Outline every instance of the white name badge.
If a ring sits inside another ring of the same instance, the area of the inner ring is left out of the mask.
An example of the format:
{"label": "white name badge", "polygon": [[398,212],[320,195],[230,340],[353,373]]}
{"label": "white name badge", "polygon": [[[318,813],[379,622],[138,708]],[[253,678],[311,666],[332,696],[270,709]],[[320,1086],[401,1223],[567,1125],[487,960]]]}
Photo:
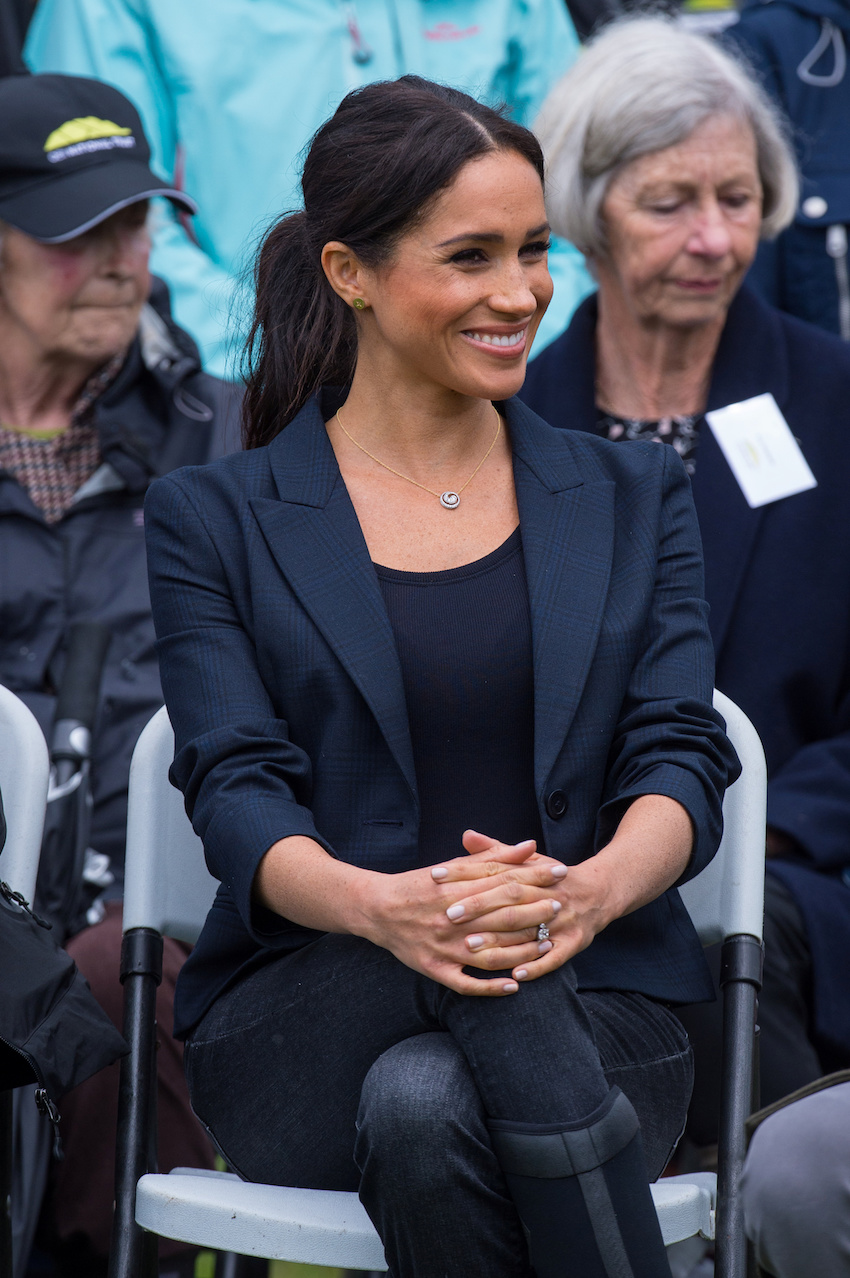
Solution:
{"label": "white name badge", "polygon": [[755,508],[816,487],[817,482],[772,394],[767,393],[706,413],[706,419],[750,507]]}

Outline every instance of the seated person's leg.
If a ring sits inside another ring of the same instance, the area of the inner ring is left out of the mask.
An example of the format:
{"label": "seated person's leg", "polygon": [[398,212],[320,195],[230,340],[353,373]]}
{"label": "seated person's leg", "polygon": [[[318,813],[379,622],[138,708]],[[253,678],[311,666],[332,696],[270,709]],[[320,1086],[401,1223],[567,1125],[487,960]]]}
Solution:
{"label": "seated person's leg", "polygon": [[[493,1257],[516,1251],[517,1217],[507,1209],[503,1176],[481,1188],[499,1156],[519,1139],[535,1156],[508,1172],[509,1189],[532,1236],[531,1256],[540,1278],[562,1268],[569,1251],[582,1278],[611,1272],[597,1244],[601,1219],[639,1278],[669,1273],[649,1192],[634,1107],[608,1084],[595,1037],[616,1039],[622,1050],[615,1066],[655,1066],[657,1042],[675,1024],[667,1010],[634,997],[600,994],[590,1015],[573,987],[569,965],[501,1000],[457,995],[400,964],[391,954],[352,936],[329,935],[294,953],[276,958],[218,999],[189,1039],[187,1064],[194,1105],[233,1166],[249,1179],[318,1188],[357,1189],[361,1179],[354,1161],[356,1118],[362,1102],[358,1158],[364,1169],[363,1198],[375,1213],[396,1278],[445,1274],[448,1257],[465,1257],[459,1272],[488,1272],[488,1278],[501,1278]],[[419,1212],[419,1193],[399,1193],[402,1218],[394,1230],[382,1219],[381,1196],[392,1196],[402,1182],[445,1184],[447,1140],[458,1162],[450,1174],[458,1193],[442,1193],[440,1266],[427,1245],[416,1258],[391,1253],[402,1231],[409,1249],[420,1244],[410,1219]],[[479,1101],[428,1077],[429,1069],[417,1049],[417,1038],[447,1030],[463,1058],[452,1050],[449,1069],[474,1079]],[[537,1148],[552,1134],[575,1155],[567,1167],[537,1177]],[[664,1101],[673,1116],[671,1132],[654,1141],[664,1158],[685,1117],[687,1087],[676,1104],[667,1085]],[[420,1132],[437,1086],[442,1129],[424,1144],[405,1130],[409,1120]],[[509,1223],[495,1243],[478,1224],[486,1213]],[[570,1200],[529,1222],[537,1198]],[[394,1167],[400,1145],[412,1167]],[[687,1058],[688,1047],[676,1028],[676,1048]],[[587,1211],[588,1197],[597,1203],[596,1217]],[[389,1073],[393,1086],[376,1086]],[[517,1278],[513,1261],[504,1276]],[[610,1001],[617,1015],[605,1015]]]}
{"label": "seated person's leg", "polygon": [[808,1096],[771,1115],[755,1131],[745,1163],[742,1188],[746,1232],[754,1243],[757,1261],[765,1272],[778,1278],[845,1278],[850,1271],[850,1082]]}

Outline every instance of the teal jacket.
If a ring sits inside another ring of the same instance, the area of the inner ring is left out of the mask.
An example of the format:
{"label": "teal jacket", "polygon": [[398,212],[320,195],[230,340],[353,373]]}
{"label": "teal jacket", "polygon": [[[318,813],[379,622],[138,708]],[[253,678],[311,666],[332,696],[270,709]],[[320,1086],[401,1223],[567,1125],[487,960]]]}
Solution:
{"label": "teal jacket", "polygon": [[[300,206],[300,164],[306,143],[348,90],[368,82],[412,73],[451,83],[491,103],[507,101],[516,119],[529,124],[553,83],[574,61],[579,45],[562,0],[297,0],[41,0],[30,28],[25,55],[33,71],[89,75],[113,83],[139,108],[152,148],[154,170],[192,195],[201,207],[198,215],[184,224],[169,205],[155,209],[153,271],[169,283],[176,321],[196,338],[208,371],[233,377],[251,300],[245,281],[259,237],[279,213]],[[560,243],[550,256],[557,292],[535,350],[562,331],[579,300],[594,287],[579,253]]]}

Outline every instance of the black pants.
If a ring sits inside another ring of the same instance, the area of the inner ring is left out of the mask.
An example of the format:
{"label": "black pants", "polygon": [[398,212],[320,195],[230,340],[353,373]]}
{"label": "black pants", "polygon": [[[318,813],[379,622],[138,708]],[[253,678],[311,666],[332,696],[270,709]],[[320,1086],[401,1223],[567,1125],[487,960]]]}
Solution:
{"label": "black pants", "polygon": [[354,936],[328,935],[296,952],[276,959],[223,995],[201,1021],[185,1051],[192,1103],[231,1165],[248,1179],[307,1187],[358,1190],[383,1240],[392,1272],[400,1278],[487,1274],[487,1278],[526,1278],[529,1264],[520,1224],[488,1135],[488,1117],[534,1123],[580,1121],[602,1104],[615,1083],[627,1095],[640,1119],[646,1156],[643,1186],[661,1172],[683,1125],[691,1084],[690,1047],[673,1013],[639,994],[612,991],[577,994],[570,964],[499,999],[460,996],[404,966],[388,952]]}

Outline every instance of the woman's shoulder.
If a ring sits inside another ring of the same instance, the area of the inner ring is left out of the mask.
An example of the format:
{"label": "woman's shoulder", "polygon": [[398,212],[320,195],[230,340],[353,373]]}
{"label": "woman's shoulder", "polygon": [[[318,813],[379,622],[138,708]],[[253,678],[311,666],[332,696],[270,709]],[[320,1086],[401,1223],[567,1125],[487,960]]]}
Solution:
{"label": "woman's shoulder", "polygon": [[610,481],[619,486],[644,482],[663,484],[672,478],[687,477],[680,459],[674,449],[657,443],[636,441],[614,442],[585,430],[552,426],[521,400],[515,398],[506,404],[515,452],[541,474],[549,471],[563,482],[578,483]]}
{"label": "woman's shoulder", "polygon": [[187,506],[195,510],[208,526],[222,517],[227,518],[237,514],[254,497],[275,496],[275,487],[268,456],[268,447],[231,453],[202,465],[181,467],[153,481],[148,490],[145,503],[147,512],[153,513]]}
{"label": "woman's shoulder", "polygon": [[259,491],[269,486],[272,480],[267,447],[235,451],[201,465],[187,466],[175,470],[155,481],[151,488],[169,484],[186,492],[200,492],[211,493],[236,488],[242,490]]}

